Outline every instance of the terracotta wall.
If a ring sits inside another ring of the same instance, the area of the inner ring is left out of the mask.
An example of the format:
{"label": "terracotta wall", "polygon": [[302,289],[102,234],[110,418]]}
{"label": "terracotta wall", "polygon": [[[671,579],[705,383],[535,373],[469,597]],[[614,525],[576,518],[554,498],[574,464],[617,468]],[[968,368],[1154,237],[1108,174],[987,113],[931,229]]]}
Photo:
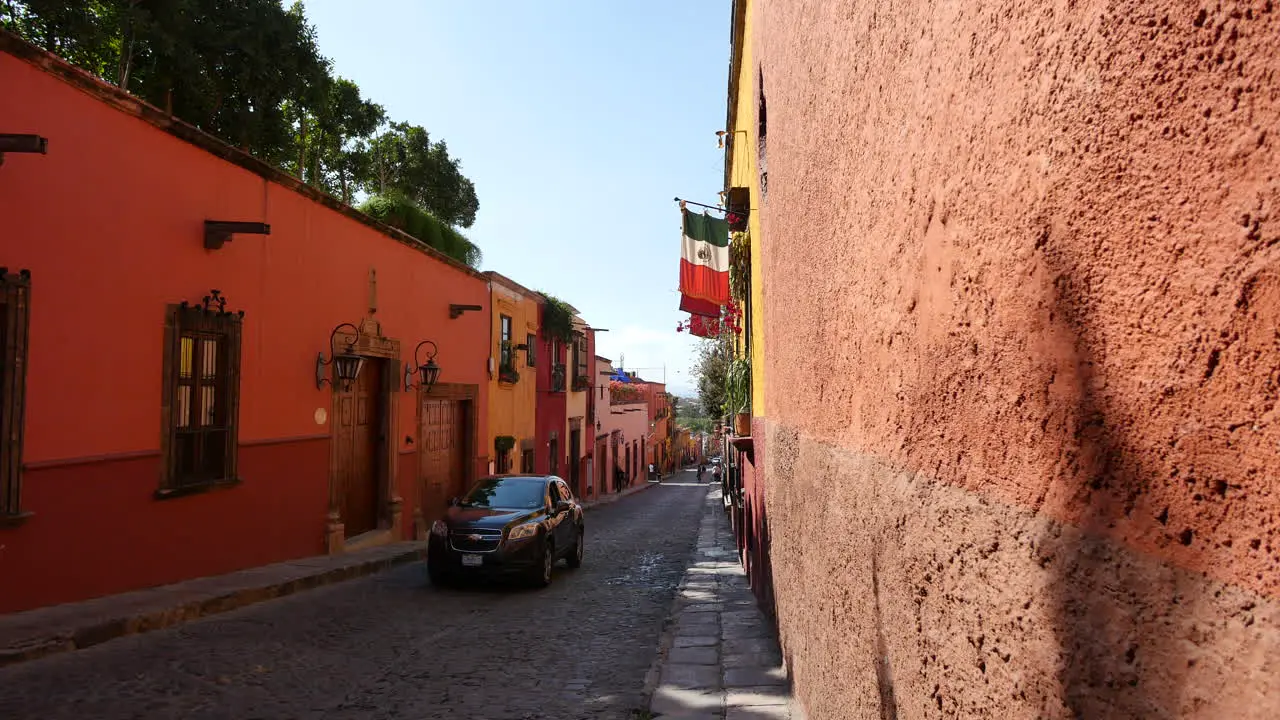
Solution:
{"label": "terracotta wall", "polygon": [[1276,326],[1280,318],[1280,183],[1276,130],[1280,125],[1280,10],[1263,1],[1199,5],[1185,2],[841,3],[771,0],[754,7],[755,68],[767,105],[767,193],[760,204],[768,417],[754,432],[767,439],[767,519],[782,639],[803,701],[812,718],[1123,717],[1269,718],[1279,716],[1280,506],[1273,484],[1280,471]]}
{"label": "terracotta wall", "polygon": [[[329,426],[316,412],[330,409],[330,391],[315,388],[315,359],[336,323],[359,322],[369,309],[369,271],[376,270],[377,317],[385,335],[401,340],[404,358],[421,339],[439,344],[440,382],[480,384],[480,407],[487,401],[488,295],[483,277],[432,257],[244,166],[217,157],[139,117],[165,122],[157,112],[84,78],[79,72],[46,60],[48,71],[0,51],[3,131],[41,134],[49,139],[48,155],[9,155],[0,169],[0,265],[31,270],[33,278],[26,405],[24,508],[35,515],[19,528],[0,528],[0,612],[214,573],[324,551],[328,492]],[[221,290],[233,310],[246,310],[243,342],[240,423],[242,485],[227,491],[163,501],[152,499],[158,484],[163,323],[167,304],[198,300],[213,288]],[[270,236],[239,235],[217,252],[203,249],[201,233],[204,219],[267,222]],[[413,452],[417,413],[412,394],[398,393],[395,440],[400,451]],[[401,462],[397,482],[407,520],[417,493],[412,463]],[[480,304],[487,310],[450,320],[449,303]],[[51,72],[78,79],[71,84]]]}

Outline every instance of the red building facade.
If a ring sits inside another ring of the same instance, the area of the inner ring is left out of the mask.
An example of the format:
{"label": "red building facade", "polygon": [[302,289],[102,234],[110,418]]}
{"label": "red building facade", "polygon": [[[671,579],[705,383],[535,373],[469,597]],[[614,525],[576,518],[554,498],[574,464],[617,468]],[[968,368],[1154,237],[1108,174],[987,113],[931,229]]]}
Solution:
{"label": "red building facade", "polygon": [[[0,86],[6,89],[2,132],[37,134],[48,139],[47,155],[9,155],[0,169],[0,264],[11,269],[3,276],[7,386],[3,420],[6,436],[0,528],[0,613],[71,601],[284,560],[421,536],[444,502],[482,471],[489,297],[484,276],[32,47],[0,33]],[[439,382],[427,392],[405,371],[431,356],[439,366]],[[340,379],[335,355],[359,357],[360,372],[350,384]],[[261,223],[270,234],[218,233],[218,222]],[[453,312],[458,305],[481,306],[481,312]]]}
{"label": "red building facade", "polygon": [[[565,430],[567,423],[566,391],[569,380],[565,361],[566,353],[565,343],[540,332],[537,339],[539,356],[550,359],[538,365],[536,377],[537,389],[535,428],[536,445],[535,464],[536,472],[557,475],[565,478],[567,458]],[[546,314],[546,302],[540,306],[540,313]],[[545,317],[540,317],[540,326],[545,327]]]}

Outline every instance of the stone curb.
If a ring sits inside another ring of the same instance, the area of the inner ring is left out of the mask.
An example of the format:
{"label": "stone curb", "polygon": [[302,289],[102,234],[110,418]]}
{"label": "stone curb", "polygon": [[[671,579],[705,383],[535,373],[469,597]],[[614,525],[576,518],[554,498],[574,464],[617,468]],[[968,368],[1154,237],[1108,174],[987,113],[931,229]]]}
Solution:
{"label": "stone curb", "polygon": [[226,575],[201,578],[165,586],[12,614],[0,619],[0,667],[85,648],[128,635],[140,634],[179,625],[196,619],[383,571],[395,566],[426,558],[426,543],[404,542],[339,556],[319,556],[243,570]]}

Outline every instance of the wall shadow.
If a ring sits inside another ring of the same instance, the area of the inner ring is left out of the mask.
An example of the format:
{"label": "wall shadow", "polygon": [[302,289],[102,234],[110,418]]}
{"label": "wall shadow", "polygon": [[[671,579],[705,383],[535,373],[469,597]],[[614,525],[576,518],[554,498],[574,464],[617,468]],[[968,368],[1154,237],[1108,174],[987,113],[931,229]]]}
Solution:
{"label": "wall shadow", "polygon": [[1058,438],[1048,435],[1044,442],[1065,448],[1068,471],[1062,475],[1069,506],[1081,511],[1078,527],[1054,523],[1037,545],[1039,564],[1050,572],[1051,619],[1059,648],[1058,676],[1064,704],[1075,717],[1092,719],[1173,717],[1181,715],[1182,692],[1189,666],[1179,629],[1195,614],[1201,599],[1196,591],[1177,581],[1178,571],[1107,536],[1144,507],[1158,470],[1150,466],[1128,424],[1136,419],[1123,417],[1103,393],[1096,349],[1101,343],[1092,332],[1096,325],[1084,297],[1088,279],[1062,258],[1045,255],[1055,281],[1049,304],[1051,322],[1061,339],[1055,383],[1068,379],[1073,397],[1057,428]]}

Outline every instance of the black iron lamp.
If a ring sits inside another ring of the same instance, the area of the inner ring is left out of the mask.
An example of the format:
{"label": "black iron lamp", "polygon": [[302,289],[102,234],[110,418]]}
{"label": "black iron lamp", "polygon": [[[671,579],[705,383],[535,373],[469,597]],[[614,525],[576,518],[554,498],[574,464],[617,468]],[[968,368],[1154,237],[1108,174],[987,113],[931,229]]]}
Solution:
{"label": "black iron lamp", "polygon": [[[330,358],[327,362],[323,352],[318,353],[316,365],[316,383],[318,390],[326,381],[336,387],[338,381],[342,381],[342,390],[349,390],[352,383],[357,379],[366,359],[354,353],[354,349],[360,338],[360,329],[351,323],[342,323],[335,327],[331,334],[330,343]],[[354,333],[344,352],[339,352],[336,346],[337,333],[344,328],[350,328]],[[332,364],[337,380],[326,377],[325,367]]]}
{"label": "black iron lamp", "polygon": [[[404,374],[404,390],[408,391],[416,387],[428,392],[435,385],[439,377],[440,369],[434,360],[438,352],[438,347],[433,341],[424,340],[415,348],[414,359],[414,364],[406,363]],[[430,349],[426,354],[426,363],[421,363],[420,358],[420,353],[423,347],[429,345]],[[413,379],[415,372],[419,375],[419,384],[413,385]]]}

